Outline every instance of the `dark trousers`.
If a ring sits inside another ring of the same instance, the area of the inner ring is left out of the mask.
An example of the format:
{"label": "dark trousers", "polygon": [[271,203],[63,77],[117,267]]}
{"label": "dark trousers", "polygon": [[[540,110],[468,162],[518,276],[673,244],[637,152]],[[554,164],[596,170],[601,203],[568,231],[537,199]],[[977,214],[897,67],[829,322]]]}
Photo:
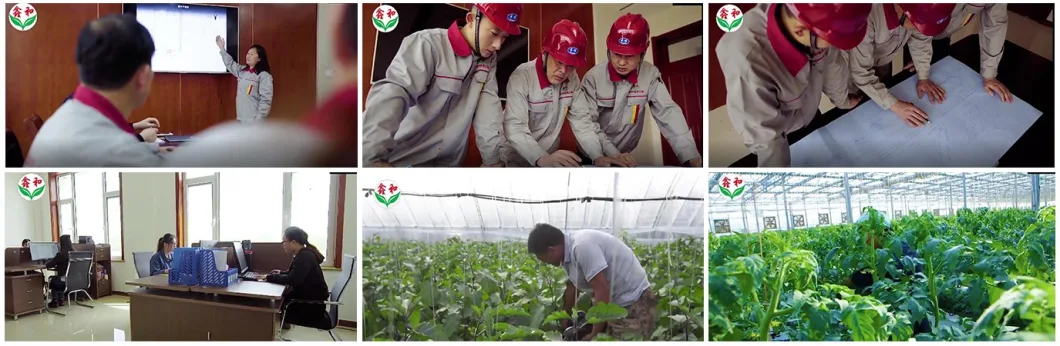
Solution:
{"label": "dark trousers", "polygon": [[291,298],[285,297],[285,301],[284,310],[286,314],[283,323],[321,329],[331,329],[331,321],[324,304],[302,303],[287,304]]}
{"label": "dark trousers", "polygon": [[67,285],[63,277],[57,276],[51,276],[49,282],[49,286],[51,293],[51,301],[57,303],[65,301],[65,293]]}

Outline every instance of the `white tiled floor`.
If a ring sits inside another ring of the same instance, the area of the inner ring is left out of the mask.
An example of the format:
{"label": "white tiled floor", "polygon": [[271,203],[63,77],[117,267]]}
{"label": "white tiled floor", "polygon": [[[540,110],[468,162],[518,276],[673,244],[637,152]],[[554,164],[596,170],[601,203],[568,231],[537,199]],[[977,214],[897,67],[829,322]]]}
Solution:
{"label": "white tiled floor", "polygon": [[[48,313],[24,315],[15,320],[8,316],[5,325],[5,341],[114,341],[116,334],[123,334],[126,341],[131,337],[129,331],[129,309],[128,297],[114,295],[95,301],[93,309],[67,305],[56,311],[67,313],[65,317]],[[292,329],[283,333],[284,337],[293,341],[332,341],[327,332],[309,328],[293,326]],[[334,332],[342,341],[353,342],[357,340],[357,331],[340,328]]]}
{"label": "white tiled floor", "polygon": [[[735,131],[729,118],[725,106],[708,111],[708,167],[726,167],[750,153],[744,144],[741,136]],[[1010,11],[1007,40],[1038,55],[1051,61],[1053,60],[1053,29]],[[969,25],[953,35],[953,43],[978,31],[978,25]],[[827,97],[822,97],[821,111],[826,112],[834,107]],[[719,76],[711,76],[711,78],[722,78]]]}

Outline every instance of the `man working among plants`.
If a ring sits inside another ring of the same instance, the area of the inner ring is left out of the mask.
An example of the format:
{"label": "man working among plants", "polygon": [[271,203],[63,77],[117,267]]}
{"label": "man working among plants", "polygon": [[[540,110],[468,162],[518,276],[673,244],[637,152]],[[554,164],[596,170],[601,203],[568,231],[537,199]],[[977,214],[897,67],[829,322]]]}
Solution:
{"label": "man working among plants", "polygon": [[[889,244],[894,234],[890,221],[886,215],[871,208],[867,213],[861,215],[855,226],[857,230],[866,236],[866,245],[871,247],[870,251],[875,251]],[[858,293],[864,295],[871,294],[874,281],[871,267],[865,267],[854,272],[843,284],[852,288]],[[901,254],[892,254],[898,274],[915,275],[924,271],[921,263],[916,263],[912,273],[906,271],[901,261],[901,257],[909,257],[915,261],[920,255],[904,240],[896,240],[901,242]],[[925,318],[913,324],[913,334],[931,331],[929,321]],[[900,281],[889,273],[885,273],[884,277],[892,281]],[[874,225],[875,221],[880,223]]]}
{"label": "man working among plants", "polygon": [[[592,332],[582,340],[591,340],[603,331],[616,338],[639,337],[649,341],[656,325],[658,299],[651,289],[646,272],[629,246],[610,234],[594,230],[571,231],[566,234],[554,226],[542,223],[535,226],[528,238],[528,251],[544,263],[563,267],[568,279],[564,293],[563,311],[571,312],[575,305],[578,291],[592,293],[594,304],[613,303],[626,309],[628,314],[625,318],[593,325]],[[570,324],[569,319],[563,326]]]}
{"label": "man working among plants", "polygon": [[507,36],[520,34],[521,4],[499,3],[474,4],[466,16],[464,26],[456,21],[447,29],[428,29],[414,33],[403,40],[397,54],[388,67],[385,78],[373,84],[367,96],[363,125],[363,158],[365,166],[385,167],[402,166],[460,166],[465,159],[470,128],[474,126],[477,146],[481,152],[483,166],[503,166],[498,150],[503,142],[503,117],[496,76],[498,53]]}

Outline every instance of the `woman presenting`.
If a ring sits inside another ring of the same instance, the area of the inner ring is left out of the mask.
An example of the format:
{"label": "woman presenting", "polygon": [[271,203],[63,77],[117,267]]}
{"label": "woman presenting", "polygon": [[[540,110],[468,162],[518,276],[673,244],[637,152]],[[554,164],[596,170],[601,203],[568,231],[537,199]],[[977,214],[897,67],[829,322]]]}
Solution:
{"label": "woman presenting", "polygon": [[259,45],[254,45],[248,50],[245,61],[248,65],[241,65],[230,55],[225,50],[225,41],[217,35],[216,42],[227,70],[236,77],[238,81],[236,97],[237,115],[237,120],[243,123],[262,121],[267,117],[270,110],[273,97],[273,79],[269,71],[269,65],[265,49]]}

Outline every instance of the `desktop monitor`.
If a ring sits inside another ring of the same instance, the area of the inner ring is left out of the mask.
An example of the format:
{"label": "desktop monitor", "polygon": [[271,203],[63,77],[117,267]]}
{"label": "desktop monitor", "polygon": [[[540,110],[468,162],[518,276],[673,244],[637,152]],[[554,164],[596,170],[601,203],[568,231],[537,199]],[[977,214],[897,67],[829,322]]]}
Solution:
{"label": "desktop monitor", "polygon": [[215,248],[218,242],[219,241],[213,240],[201,240],[200,243],[200,248],[206,249]]}
{"label": "desktop monitor", "polygon": [[249,268],[247,264],[243,247],[241,242],[232,242],[234,251],[238,262],[239,269],[239,273],[243,274],[249,271]]}
{"label": "desktop monitor", "polygon": [[29,247],[31,255],[31,260],[36,261],[53,259],[59,250],[58,244],[53,242],[30,242]]}

